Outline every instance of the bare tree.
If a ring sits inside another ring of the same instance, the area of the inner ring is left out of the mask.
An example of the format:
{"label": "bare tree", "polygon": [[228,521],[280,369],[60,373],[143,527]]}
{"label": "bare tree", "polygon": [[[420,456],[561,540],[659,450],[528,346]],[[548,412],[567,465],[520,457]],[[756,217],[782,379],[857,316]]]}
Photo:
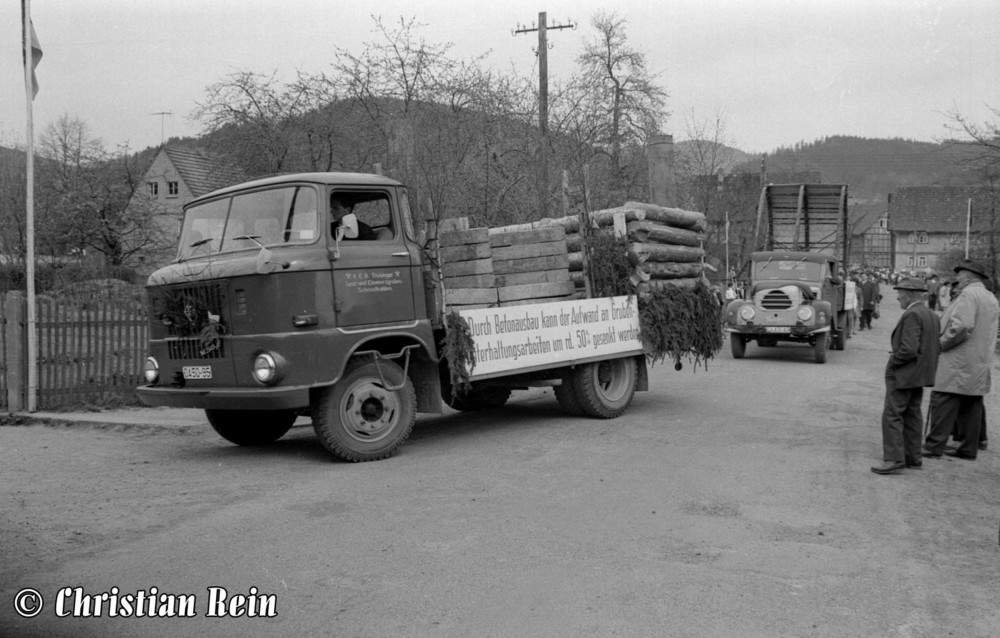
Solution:
{"label": "bare tree", "polygon": [[127,147],[114,154],[107,152],[99,140],[91,135],[87,123],[75,117],[64,116],[45,128],[40,140],[40,152],[45,161],[41,173],[44,194],[42,219],[50,248],[91,250],[103,256],[107,264],[112,266],[135,265],[146,252],[163,248],[169,242],[159,225],[151,222],[157,211],[151,201],[140,194],[143,167],[138,157],[129,153]]}
{"label": "bare tree", "polygon": [[592,101],[586,105],[600,124],[594,132],[594,141],[609,158],[612,187],[620,191],[639,174],[642,167],[633,166],[630,172],[625,149],[643,149],[650,134],[656,134],[667,115],[665,108],[666,91],[656,83],[656,77],[648,70],[645,54],[629,45],[626,30],[626,20],[614,14],[601,11],[592,16],[591,25],[597,32],[597,38],[585,42],[584,52],[577,58],[581,69],[580,87],[592,94]]}
{"label": "bare tree", "polygon": [[[304,115],[316,112],[323,103],[324,94],[310,88],[310,82],[301,75],[296,82],[282,84],[276,79],[277,71],[267,75],[245,70],[235,72],[223,80],[208,87],[204,101],[199,104],[191,116],[202,122],[207,132],[216,133],[219,139],[213,149],[223,152],[251,173],[261,174],[272,173],[295,168],[297,139],[304,133],[300,126]],[[329,136],[330,120],[324,120],[326,128],[319,134],[312,128],[313,139],[318,141]],[[313,124],[320,120],[313,118],[308,123]]]}

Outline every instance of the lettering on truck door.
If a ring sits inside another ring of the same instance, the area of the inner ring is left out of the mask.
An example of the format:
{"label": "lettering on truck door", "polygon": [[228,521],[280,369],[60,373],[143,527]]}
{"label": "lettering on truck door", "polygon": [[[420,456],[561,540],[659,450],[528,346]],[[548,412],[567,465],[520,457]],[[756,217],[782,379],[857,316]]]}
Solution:
{"label": "lettering on truck door", "polygon": [[337,326],[343,327],[409,321],[415,320],[415,309],[411,270],[411,256],[403,238],[403,231],[398,222],[398,215],[388,190],[334,190],[330,196],[330,243],[332,248],[339,214],[352,213],[358,218],[359,236],[354,239],[342,239],[339,248],[340,258],[332,261]]}

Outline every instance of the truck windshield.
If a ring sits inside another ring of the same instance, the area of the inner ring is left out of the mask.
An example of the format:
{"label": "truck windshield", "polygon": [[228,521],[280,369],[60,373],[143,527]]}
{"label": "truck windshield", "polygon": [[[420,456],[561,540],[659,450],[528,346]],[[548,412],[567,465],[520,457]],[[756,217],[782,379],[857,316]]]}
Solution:
{"label": "truck windshield", "polygon": [[317,195],[313,186],[286,186],[226,197],[188,208],[185,214],[178,251],[178,259],[189,259],[217,253],[254,249],[259,246],[251,237],[265,246],[312,243],[319,237]]}
{"label": "truck windshield", "polygon": [[767,260],[754,263],[754,281],[765,280],[786,280],[809,281],[820,281],[822,263],[794,260]]}

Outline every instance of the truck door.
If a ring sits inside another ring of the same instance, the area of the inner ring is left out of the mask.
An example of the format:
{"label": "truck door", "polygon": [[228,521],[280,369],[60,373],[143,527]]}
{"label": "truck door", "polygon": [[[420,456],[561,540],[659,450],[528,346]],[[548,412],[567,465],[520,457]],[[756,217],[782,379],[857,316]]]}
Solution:
{"label": "truck door", "polygon": [[[403,239],[403,230],[398,222],[399,214],[393,207],[394,200],[387,190],[370,189],[358,190],[337,189],[331,192],[330,227],[329,237],[333,276],[335,313],[338,327],[346,327],[412,321],[416,318],[411,266],[412,257]],[[339,258],[333,258],[336,249],[335,230],[338,224],[335,209],[341,207],[357,216],[360,228],[359,238],[353,239],[342,239],[339,244]]]}

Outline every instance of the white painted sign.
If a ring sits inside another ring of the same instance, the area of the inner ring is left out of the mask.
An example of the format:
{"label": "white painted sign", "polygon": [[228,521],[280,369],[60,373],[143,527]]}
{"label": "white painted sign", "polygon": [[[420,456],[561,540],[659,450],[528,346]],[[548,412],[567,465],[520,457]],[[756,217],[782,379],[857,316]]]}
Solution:
{"label": "white painted sign", "polygon": [[634,296],[608,297],[495,308],[463,310],[458,312],[468,322],[475,344],[475,367],[469,376],[473,380],[503,372],[534,368],[551,367],[553,363],[565,363],[620,354],[638,354],[642,352],[637,301]]}

